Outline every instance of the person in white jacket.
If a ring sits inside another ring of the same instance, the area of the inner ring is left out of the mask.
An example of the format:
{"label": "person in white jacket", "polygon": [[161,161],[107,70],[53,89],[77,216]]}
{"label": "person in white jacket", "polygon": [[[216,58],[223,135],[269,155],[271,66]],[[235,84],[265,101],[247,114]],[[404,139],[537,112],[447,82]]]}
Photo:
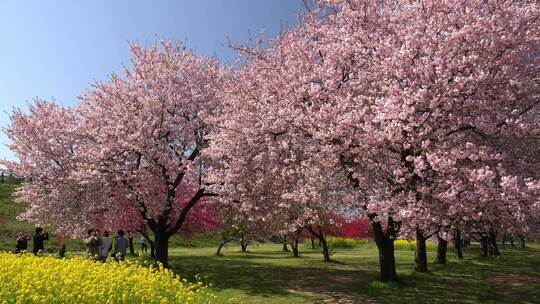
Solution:
{"label": "person in white jacket", "polygon": [[112,240],[109,236],[109,232],[105,231],[101,239],[99,250],[99,260],[103,262],[107,260],[109,253],[112,247]]}

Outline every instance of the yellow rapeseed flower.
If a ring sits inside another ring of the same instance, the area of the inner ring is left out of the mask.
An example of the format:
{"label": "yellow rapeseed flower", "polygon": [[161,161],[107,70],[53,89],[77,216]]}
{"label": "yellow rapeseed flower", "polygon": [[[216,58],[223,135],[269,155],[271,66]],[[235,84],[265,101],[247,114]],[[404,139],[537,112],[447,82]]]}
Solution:
{"label": "yellow rapeseed flower", "polygon": [[0,252],[0,304],[20,303],[24,304],[97,303],[108,303],[112,304],[121,303],[195,303],[213,303],[215,297],[208,290],[208,286],[201,283],[190,283],[182,279],[167,269],[144,266],[135,262],[122,262],[118,264],[114,262],[100,263],[80,258],[64,259],[59,259],[52,257],[38,257],[28,254],[13,254]]}

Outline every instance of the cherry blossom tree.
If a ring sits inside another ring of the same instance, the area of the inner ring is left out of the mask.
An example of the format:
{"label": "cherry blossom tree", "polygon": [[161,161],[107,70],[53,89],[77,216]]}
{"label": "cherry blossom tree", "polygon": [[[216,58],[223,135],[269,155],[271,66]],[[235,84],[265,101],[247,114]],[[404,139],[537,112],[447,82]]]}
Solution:
{"label": "cherry blossom tree", "polygon": [[[324,154],[320,153],[317,141],[308,131],[297,128],[291,120],[295,111],[302,111],[291,104],[284,107],[280,98],[294,92],[289,92],[286,83],[296,77],[283,71],[279,61],[281,56],[278,52],[252,48],[235,46],[246,55],[246,63],[231,77],[224,90],[221,112],[216,116],[216,131],[209,136],[212,143],[203,153],[213,161],[211,176],[213,183],[212,190],[221,195],[224,202],[249,216],[249,220],[273,223],[283,235],[298,236],[300,230],[307,229],[323,242],[323,256],[326,261],[331,260],[322,228],[331,219],[327,216],[339,207],[338,177],[333,178],[332,173],[339,174],[329,163],[325,168],[323,161],[315,162],[313,156],[324,158]],[[291,79],[281,79],[280,75],[291,75]]]}
{"label": "cherry blossom tree", "polygon": [[132,45],[133,58],[132,67],[126,68],[123,76],[112,75],[109,82],[96,84],[81,96],[81,103],[73,109],[64,109],[52,103],[38,102],[29,115],[15,113],[8,133],[13,141],[12,149],[18,154],[19,162],[9,164],[17,174],[27,179],[20,192],[20,199],[30,203],[29,219],[59,227],[73,233],[98,223],[108,227],[131,227],[146,235],[147,227],[154,235],[156,260],[168,267],[168,239],[188,222],[193,215],[199,215],[197,220],[204,222],[204,209],[210,201],[204,199],[214,195],[206,190],[204,172],[208,169],[199,155],[207,144],[206,135],[212,128],[202,117],[212,113],[218,105],[216,94],[226,73],[217,62],[194,55],[183,46],[167,42],[147,47]]}
{"label": "cherry blossom tree", "polygon": [[[497,139],[505,137],[531,137],[530,129],[537,129],[539,9],[535,2],[473,1],[320,1],[315,9],[302,20],[299,28],[285,32],[267,49],[237,47],[248,56],[247,65],[241,69],[237,86],[229,91],[228,107],[232,109],[223,115],[221,133],[214,136],[214,156],[226,158],[224,181],[225,193],[247,192],[232,182],[240,176],[247,178],[257,187],[266,188],[268,184],[245,172],[240,174],[238,169],[255,160],[274,161],[263,150],[282,145],[293,152],[282,155],[274,170],[260,170],[265,174],[294,176],[301,186],[276,199],[292,199],[288,204],[327,202],[314,196],[330,189],[342,194],[336,205],[363,211],[371,221],[379,251],[382,280],[397,280],[393,243],[398,234],[413,235],[417,240],[416,270],[427,271],[425,240],[444,226],[459,226],[469,218],[487,234],[492,228],[488,223],[515,221],[525,214],[519,204],[531,205],[533,201],[525,199],[525,188],[534,188],[535,182],[524,172],[515,173],[513,155],[497,145]],[[309,166],[280,169],[292,159]],[[508,192],[519,195],[519,199],[509,199]],[[322,173],[326,178],[314,180]],[[503,208],[508,215],[500,216]]]}
{"label": "cherry blossom tree", "polygon": [[[529,58],[538,50],[539,12],[537,4],[493,1],[397,1],[391,2],[349,1],[328,1],[317,12],[326,16],[309,20],[311,37],[318,42],[315,48],[330,70],[341,74],[318,90],[333,92],[331,96],[325,95],[326,103],[335,105],[331,114],[337,117],[335,129],[348,131],[346,138],[337,132],[330,135],[330,141],[338,142],[344,165],[352,174],[351,181],[355,187],[362,187],[370,193],[365,208],[370,218],[376,220],[385,214],[387,231],[380,237],[382,231],[374,226],[376,238],[382,241],[395,237],[396,227],[414,231],[418,243],[416,270],[427,271],[425,241],[447,216],[468,208],[461,208],[463,201],[480,207],[469,215],[487,214],[492,221],[503,220],[499,212],[488,212],[493,205],[496,209],[507,208],[517,201],[508,199],[505,192],[510,191],[523,195],[523,189],[509,189],[505,182],[516,178],[523,182],[516,182],[513,187],[525,184],[526,175],[513,176],[504,168],[513,162],[492,140],[502,136],[527,136],[526,131],[536,127],[538,108],[538,57]],[[517,219],[522,215],[519,211],[511,211],[508,220]]]}
{"label": "cherry blossom tree", "polygon": [[16,109],[11,118],[11,124],[6,133],[14,143],[10,147],[17,155],[19,162],[4,162],[17,176],[24,177],[25,181],[16,194],[16,200],[30,203],[26,212],[18,217],[23,220],[29,220],[40,226],[50,225],[57,228],[59,233],[69,236],[84,235],[85,228],[94,224],[96,219],[100,214],[100,210],[91,205],[84,205],[82,197],[87,193],[94,196],[88,199],[100,201],[102,197],[99,188],[93,188],[94,185],[80,186],[70,177],[76,169],[77,146],[79,142],[76,129],[79,122],[79,118],[74,111],[60,106],[53,102],[37,100],[34,104],[30,105],[28,114]]}

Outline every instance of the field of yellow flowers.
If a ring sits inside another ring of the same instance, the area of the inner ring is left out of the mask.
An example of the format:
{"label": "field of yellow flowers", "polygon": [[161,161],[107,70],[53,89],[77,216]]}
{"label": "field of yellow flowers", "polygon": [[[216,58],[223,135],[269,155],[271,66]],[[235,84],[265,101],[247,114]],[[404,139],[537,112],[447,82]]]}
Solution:
{"label": "field of yellow flowers", "polygon": [[30,304],[39,303],[47,304],[62,303],[162,303],[212,303],[215,297],[208,291],[208,287],[202,283],[190,283],[180,278],[167,269],[144,266],[135,262],[116,262],[100,263],[80,258],[60,259],[52,257],[38,257],[28,254],[17,255],[10,253],[0,253],[0,303],[26,303]]}

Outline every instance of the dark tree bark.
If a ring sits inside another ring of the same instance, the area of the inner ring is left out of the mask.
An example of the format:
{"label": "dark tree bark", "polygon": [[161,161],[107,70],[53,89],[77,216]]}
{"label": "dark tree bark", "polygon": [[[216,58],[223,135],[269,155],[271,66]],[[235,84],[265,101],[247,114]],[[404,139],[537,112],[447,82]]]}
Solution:
{"label": "dark tree bark", "polygon": [[309,238],[311,239],[312,249],[315,249],[315,245],[314,238]]}
{"label": "dark tree bark", "polygon": [[416,239],[415,262],[415,271],[420,272],[427,272],[428,270],[427,263],[427,259],[426,238],[423,233],[418,227],[416,230]]}
{"label": "dark tree bark", "polygon": [[[375,237],[375,241],[377,245],[379,253],[380,275],[381,281],[386,282],[388,281],[393,282],[397,282],[398,280],[396,269],[394,251],[394,241],[397,231],[393,220],[390,216],[389,218],[386,231],[383,231],[382,226],[380,222],[372,222],[372,226],[374,233]],[[375,215],[374,215],[370,216],[372,220]]]}
{"label": "dark tree bark", "polygon": [[217,250],[216,255],[221,255],[221,251],[224,246],[231,241],[233,240],[231,239],[227,239],[220,243],[220,244]]}
{"label": "dark tree bark", "polygon": [[455,249],[455,252],[458,259],[463,259],[462,242],[461,237],[461,233],[459,229],[454,229],[454,234],[453,241]]}
{"label": "dark tree bark", "polygon": [[317,238],[322,247],[322,251],[324,262],[329,262],[331,261],[329,251],[328,245],[324,234],[322,228],[318,227],[317,231],[311,226],[307,226],[306,228],[311,234]]}
{"label": "dark tree bark", "polygon": [[[209,196],[216,196],[216,194],[205,192],[205,188],[199,188],[183,208],[178,216],[173,218],[171,215],[173,209],[173,205],[177,198],[177,194],[176,189],[182,182],[185,172],[178,173],[171,182],[171,177],[168,177],[166,168],[162,166],[162,172],[163,178],[167,186],[166,205],[157,219],[149,215],[148,207],[143,199],[138,194],[136,197],[139,207],[140,214],[146,225],[140,230],[146,230],[146,226],[154,233],[154,246],[150,243],[153,248],[151,252],[156,263],[160,263],[167,268],[169,267],[168,258],[168,242],[171,236],[178,232],[183,225],[189,212],[202,197]],[[198,155],[200,151],[200,147],[196,146],[194,150],[188,158],[188,160],[194,160]],[[126,181],[122,181],[132,192],[137,193],[134,185],[130,184]],[[140,155],[136,166],[139,166],[142,155]],[[147,239],[150,240],[146,235]]]}
{"label": "dark tree bark", "polygon": [[155,260],[161,264],[166,268],[169,268],[168,257],[169,242],[169,238],[170,236],[164,231],[160,231],[162,232],[154,233],[154,237],[155,249],[154,247],[155,255]]}
{"label": "dark tree bark", "polygon": [[67,249],[65,244],[61,244],[59,248],[58,254],[59,258],[64,258],[66,253]]}
{"label": "dark tree bark", "polygon": [[500,256],[500,252],[498,248],[497,241],[497,232],[493,231],[491,231],[489,237],[489,241],[490,241],[493,253],[493,255]]}
{"label": "dark tree bark", "polygon": [[247,252],[247,248],[249,244],[249,240],[248,240],[243,236],[242,236],[240,241],[241,249],[242,252]]}
{"label": "dark tree bark", "polygon": [[483,257],[487,257],[488,255],[488,238],[486,235],[482,234],[480,239],[481,249],[481,256]]}
{"label": "dark tree bark", "polygon": [[289,252],[288,245],[288,243],[283,243],[283,251],[285,252]]}
{"label": "dark tree bark", "polygon": [[128,238],[129,246],[130,253],[131,255],[135,255],[134,244],[133,240],[133,236],[130,235]]}
{"label": "dark tree bark", "polygon": [[298,241],[299,243],[298,239],[295,239],[291,245],[293,253],[293,257],[299,257]]}
{"label": "dark tree bark", "polygon": [[299,257],[299,242],[301,234],[304,228],[302,227],[301,226],[291,237],[292,239],[291,246],[293,253],[293,257]]}
{"label": "dark tree bark", "polygon": [[323,235],[320,239],[321,244],[323,249],[323,256],[324,262],[329,262],[331,261],[330,256],[329,249],[325,236]]}
{"label": "dark tree bark", "polygon": [[514,240],[513,241],[513,237],[511,234],[509,238],[511,246],[511,247],[515,247]]}
{"label": "dark tree bark", "polygon": [[448,243],[445,239],[441,238],[438,234],[438,238],[437,257],[437,263],[440,264],[446,264],[447,260],[446,256]]}
{"label": "dark tree bark", "polygon": [[150,256],[152,259],[156,259],[155,247],[155,243],[152,241],[148,239],[150,247]]}

